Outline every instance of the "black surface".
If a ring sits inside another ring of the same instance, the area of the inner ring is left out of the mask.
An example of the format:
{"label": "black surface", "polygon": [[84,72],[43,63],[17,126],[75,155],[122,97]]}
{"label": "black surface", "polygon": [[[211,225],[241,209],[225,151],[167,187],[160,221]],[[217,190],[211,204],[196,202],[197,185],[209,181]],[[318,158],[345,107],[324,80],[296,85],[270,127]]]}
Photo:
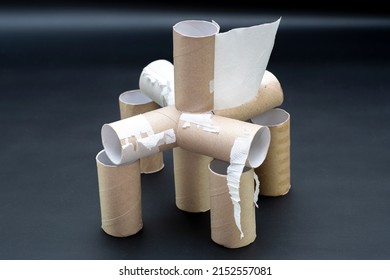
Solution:
{"label": "black surface", "polygon": [[[20,12],[15,11],[0,11],[0,120],[1,124],[0,219],[0,259],[390,259],[390,177],[389,173],[390,65],[390,22],[387,17],[346,15],[342,16],[271,14],[165,13],[145,13],[126,11],[98,11]],[[124,91],[137,88],[141,69],[155,59],[163,58],[172,61],[172,45],[171,28],[174,23],[186,19],[217,20],[223,31],[275,20],[282,16],[268,70],[277,76],[283,87],[285,99],[281,107],[291,114],[291,161],[292,189],[286,196],[275,198],[260,197],[259,207],[256,211],[257,237],[255,243],[240,249],[225,249],[211,241],[209,213],[193,214],[182,212],[175,207],[171,150],[164,153],[165,168],[156,174],[142,175],[143,214],[144,228],[134,236],[120,239],[108,236],[100,228],[100,213],[95,156],[102,148],[100,132],[102,124],[119,119],[118,96]]]}

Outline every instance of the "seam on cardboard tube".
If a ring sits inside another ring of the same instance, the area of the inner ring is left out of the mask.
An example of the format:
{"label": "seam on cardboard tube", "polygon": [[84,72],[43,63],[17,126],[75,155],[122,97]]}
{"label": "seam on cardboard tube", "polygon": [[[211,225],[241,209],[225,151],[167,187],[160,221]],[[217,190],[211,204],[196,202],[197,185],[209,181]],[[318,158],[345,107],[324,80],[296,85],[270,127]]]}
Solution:
{"label": "seam on cardboard tube", "polygon": [[[214,49],[215,47],[215,39],[210,42],[202,45],[201,47],[194,49],[191,50],[191,51],[180,53],[176,53],[179,51],[174,51],[173,58],[176,58],[188,55],[193,53],[198,52],[203,49],[209,47],[209,45],[213,45]],[[214,36],[215,38],[215,35],[212,35],[212,36],[199,38],[201,40],[206,38],[208,39],[213,36]]]}

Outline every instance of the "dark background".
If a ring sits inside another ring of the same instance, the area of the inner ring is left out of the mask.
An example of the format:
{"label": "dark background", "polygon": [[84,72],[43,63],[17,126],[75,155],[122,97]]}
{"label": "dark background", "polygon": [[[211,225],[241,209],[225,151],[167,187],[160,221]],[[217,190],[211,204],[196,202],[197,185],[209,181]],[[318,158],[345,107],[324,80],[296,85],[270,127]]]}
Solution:
{"label": "dark background", "polygon": [[[390,134],[389,129],[390,103],[390,23],[388,9],[374,2],[350,5],[330,4],[303,5],[298,2],[278,7],[267,2],[255,5],[239,1],[240,5],[223,4],[219,6],[204,2],[185,6],[177,6],[150,1],[146,4],[73,2],[18,2],[12,1],[0,4],[0,144],[2,148],[0,176],[0,259],[390,259],[390,191],[389,158]],[[291,163],[292,189],[286,196],[274,198],[260,197],[257,217],[257,238],[253,244],[239,249],[227,249],[211,242],[209,213],[190,214],[181,211],[175,207],[172,158],[171,150],[164,153],[165,168],[158,173],[142,176],[143,214],[144,228],[136,235],[126,238],[113,238],[100,229],[100,211],[95,156],[102,149],[100,130],[102,125],[119,119],[118,95],[124,91],[137,88],[141,69],[152,61],[162,58],[172,61],[172,24],[185,19],[215,20],[221,27],[221,31],[273,21],[282,17],[275,44],[267,69],[278,78],[284,90],[285,100],[281,107],[291,114]]]}

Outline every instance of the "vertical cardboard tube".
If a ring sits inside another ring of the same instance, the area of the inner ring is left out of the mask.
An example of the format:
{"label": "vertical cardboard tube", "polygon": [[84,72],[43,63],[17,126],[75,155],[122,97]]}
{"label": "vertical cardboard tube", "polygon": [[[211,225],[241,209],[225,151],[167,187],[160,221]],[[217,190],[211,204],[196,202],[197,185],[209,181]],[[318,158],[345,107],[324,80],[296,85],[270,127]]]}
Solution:
{"label": "vertical cardboard tube", "polygon": [[153,155],[176,146],[176,130],[179,117],[179,113],[174,106],[169,106],[110,123],[104,124],[101,130],[102,143],[107,155],[112,162],[117,165],[132,162],[138,159]]}
{"label": "vertical cardboard tube", "polygon": [[290,114],[284,110],[279,108],[275,108],[260,115],[252,118],[252,122],[260,125],[268,126],[271,133],[271,141],[268,153],[263,163],[255,169],[255,171],[259,178],[260,182],[260,194],[266,196],[281,196],[287,194],[291,188],[290,159]]}
{"label": "vertical cardboard tube", "polygon": [[213,87],[214,75],[215,36],[219,31],[219,26],[214,22],[195,20],[188,20],[179,22],[173,26],[173,53],[174,75],[175,101],[175,106],[179,111],[197,113],[207,112],[212,110],[214,106],[214,91]]}
{"label": "vertical cardboard tube", "polygon": [[182,113],[180,117],[179,124],[177,130],[177,143],[180,147],[192,152],[197,153],[221,160],[230,162],[231,150],[237,139],[245,137],[248,141],[249,147],[240,147],[248,150],[248,157],[245,165],[254,168],[259,166],[264,160],[266,156],[270,142],[270,133],[268,127],[242,121],[231,119],[210,114],[186,114]]}
{"label": "vertical cardboard tube", "polygon": [[142,229],[143,225],[142,216],[141,193],[141,185],[139,165],[139,160],[125,165],[114,165],[107,156],[104,149],[97,154],[96,158],[101,214],[101,228],[108,234],[117,237],[126,237],[135,234]]}
{"label": "vertical cardboard tube", "polygon": [[[145,113],[150,111],[155,110],[160,108],[160,106],[143,93],[140,89],[137,89],[124,92],[119,96],[119,101],[120,115],[121,119],[129,118],[136,115]],[[140,172],[145,174],[157,172],[164,168],[163,152],[159,152],[157,153],[140,159]]]}
{"label": "vertical cardboard tube", "polygon": [[228,248],[238,248],[246,246],[252,243],[256,238],[256,222],[255,215],[254,192],[254,169],[245,167],[241,176],[239,191],[240,195],[241,217],[241,226],[244,233],[244,238],[240,237],[240,232],[235,223],[233,207],[229,192],[227,180],[227,169],[230,163],[213,159],[209,165],[210,209],[211,237],[214,242]]}
{"label": "vertical cardboard tube", "polygon": [[244,121],[248,121],[253,117],[261,114],[282,104],[284,97],[282,88],[277,78],[270,72],[266,70],[263,76],[261,84],[256,96],[249,101],[239,106],[233,108],[221,109],[217,109],[213,110],[214,114],[226,117]]}
{"label": "vertical cardboard tube", "polygon": [[196,213],[197,212],[207,212],[210,208],[209,188],[208,171],[208,166],[212,158],[204,155],[188,151],[180,147],[173,148],[174,174],[176,201],[176,206],[183,211]]}

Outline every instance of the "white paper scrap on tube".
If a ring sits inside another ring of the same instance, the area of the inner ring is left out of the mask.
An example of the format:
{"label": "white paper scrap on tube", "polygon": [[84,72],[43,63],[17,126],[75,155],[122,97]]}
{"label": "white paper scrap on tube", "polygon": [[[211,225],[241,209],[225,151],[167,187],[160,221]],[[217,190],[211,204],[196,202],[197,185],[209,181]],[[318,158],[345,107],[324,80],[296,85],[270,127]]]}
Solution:
{"label": "white paper scrap on tube", "polygon": [[240,238],[242,239],[244,236],[241,226],[241,215],[240,196],[239,192],[240,186],[240,179],[245,166],[245,163],[248,157],[249,152],[251,143],[251,139],[248,134],[245,134],[241,137],[237,137],[235,141],[231,150],[230,157],[230,164],[227,169],[227,181],[229,192],[233,206],[234,216],[235,223],[240,232]]}
{"label": "white paper scrap on tube", "polygon": [[215,48],[214,91],[214,109],[224,109],[236,107],[252,99],[257,94],[273,48],[277,30],[280,22],[280,18],[274,22],[263,24],[245,28],[237,28],[216,35],[215,44]]}

